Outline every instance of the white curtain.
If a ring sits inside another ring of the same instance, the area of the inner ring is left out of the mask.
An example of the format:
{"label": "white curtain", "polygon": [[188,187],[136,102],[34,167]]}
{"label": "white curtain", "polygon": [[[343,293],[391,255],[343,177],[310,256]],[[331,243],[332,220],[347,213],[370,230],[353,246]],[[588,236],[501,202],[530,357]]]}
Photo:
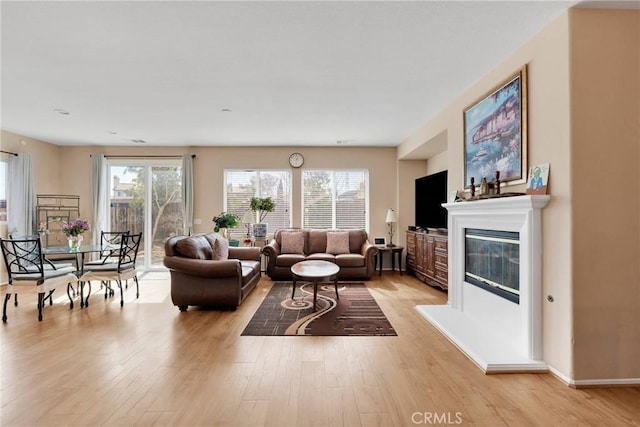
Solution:
{"label": "white curtain", "polygon": [[193,219],[193,194],[194,190],[193,185],[193,156],[190,154],[184,154],[182,157],[182,192],[183,214],[183,224],[184,234],[190,235],[192,231]]}
{"label": "white curtain", "polygon": [[35,225],[35,199],[32,162],[30,154],[20,153],[16,156],[13,156],[9,159],[8,168],[9,179],[7,196],[8,204],[7,221],[8,219],[8,233],[17,236],[34,234]]}
{"label": "white curtain", "polygon": [[106,163],[104,154],[91,154],[92,170],[92,206],[93,210],[92,231],[92,239],[94,244],[100,244],[101,233],[104,229],[106,225],[106,215],[107,211],[106,206],[107,195],[106,174]]}

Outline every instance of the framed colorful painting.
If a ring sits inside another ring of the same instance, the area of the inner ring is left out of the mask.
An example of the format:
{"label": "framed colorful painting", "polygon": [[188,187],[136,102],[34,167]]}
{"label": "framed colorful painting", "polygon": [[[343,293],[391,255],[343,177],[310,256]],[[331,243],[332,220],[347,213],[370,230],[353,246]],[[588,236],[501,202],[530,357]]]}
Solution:
{"label": "framed colorful painting", "polygon": [[525,66],[473,104],[464,110],[464,178],[465,188],[469,188],[472,176],[475,180],[475,185],[480,185],[482,178],[492,181],[496,171],[500,171],[500,178],[503,185],[526,183],[527,162],[527,78]]}

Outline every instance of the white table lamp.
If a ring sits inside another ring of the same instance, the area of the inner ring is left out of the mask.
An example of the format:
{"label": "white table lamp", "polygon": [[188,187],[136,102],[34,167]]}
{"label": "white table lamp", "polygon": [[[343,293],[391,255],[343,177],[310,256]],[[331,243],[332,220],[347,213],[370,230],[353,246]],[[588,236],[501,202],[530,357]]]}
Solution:
{"label": "white table lamp", "polygon": [[395,246],[393,243],[394,229],[392,225],[398,221],[397,215],[393,209],[388,209],[385,222],[388,223],[389,227],[389,234],[390,238],[388,246]]}
{"label": "white table lamp", "polygon": [[251,230],[251,224],[254,223],[254,219],[255,220],[253,211],[249,210],[246,210],[244,214],[241,222],[247,226],[247,237],[251,236],[250,228]]}

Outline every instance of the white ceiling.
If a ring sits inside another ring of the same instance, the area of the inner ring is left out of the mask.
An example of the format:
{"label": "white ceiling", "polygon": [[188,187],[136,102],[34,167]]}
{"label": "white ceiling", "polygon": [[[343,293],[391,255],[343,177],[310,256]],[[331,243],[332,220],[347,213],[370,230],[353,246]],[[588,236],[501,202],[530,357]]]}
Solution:
{"label": "white ceiling", "polygon": [[5,130],[61,145],[134,145],[133,139],[145,140],[148,146],[308,145],[335,146],[338,140],[354,146],[396,146],[446,105],[573,3],[558,0],[535,2],[342,1],[228,2],[133,1],[125,2],[12,2],[2,1],[2,58],[1,126]]}

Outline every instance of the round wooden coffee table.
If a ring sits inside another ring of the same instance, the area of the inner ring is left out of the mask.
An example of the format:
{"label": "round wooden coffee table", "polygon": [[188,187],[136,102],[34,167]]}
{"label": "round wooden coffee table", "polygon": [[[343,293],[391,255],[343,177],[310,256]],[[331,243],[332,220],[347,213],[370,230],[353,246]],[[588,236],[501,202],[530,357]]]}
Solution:
{"label": "round wooden coffee table", "polygon": [[337,276],[340,270],[340,268],[335,264],[331,262],[319,260],[311,260],[307,261],[302,261],[295,264],[290,268],[293,276],[293,282],[292,299],[294,299],[295,292],[297,281],[299,280],[313,283],[314,288],[313,303],[313,311],[316,311],[316,304],[318,284],[323,283],[333,282],[335,287],[336,297],[339,300],[338,289],[338,283]]}

